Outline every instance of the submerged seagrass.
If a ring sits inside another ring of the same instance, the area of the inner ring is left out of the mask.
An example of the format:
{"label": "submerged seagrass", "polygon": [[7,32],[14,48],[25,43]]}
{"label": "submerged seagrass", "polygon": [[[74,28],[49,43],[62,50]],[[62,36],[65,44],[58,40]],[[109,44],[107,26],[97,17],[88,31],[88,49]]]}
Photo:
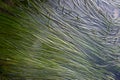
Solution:
{"label": "submerged seagrass", "polygon": [[[0,80],[119,80],[120,78],[120,49],[119,51],[120,35],[119,31],[120,25],[119,18],[117,18],[115,14],[109,13],[100,7],[98,6],[98,2],[103,0],[0,0]],[[117,8],[119,9],[119,5],[117,1]],[[115,5],[111,4],[115,9]]]}

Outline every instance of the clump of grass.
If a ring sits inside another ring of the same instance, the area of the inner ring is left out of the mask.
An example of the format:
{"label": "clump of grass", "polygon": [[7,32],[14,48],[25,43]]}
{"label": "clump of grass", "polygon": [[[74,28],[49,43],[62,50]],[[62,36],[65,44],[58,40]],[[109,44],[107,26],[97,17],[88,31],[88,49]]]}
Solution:
{"label": "clump of grass", "polygon": [[[112,32],[111,30],[117,31],[116,30],[117,27],[119,30],[119,19],[113,19],[111,15],[99,8],[94,0],[51,0],[20,0],[22,1],[14,0],[1,0],[0,3],[1,7],[0,8],[0,62],[0,79],[3,80],[118,80],[120,74],[119,69],[120,71],[119,52],[119,45],[115,45],[120,43],[118,40],[115,44],[111,43],[113,39],[109,42],[109,37],[111,37]],[[118,38],[120,37],[115,35],[119,34],[117,33],[112,36]]]}

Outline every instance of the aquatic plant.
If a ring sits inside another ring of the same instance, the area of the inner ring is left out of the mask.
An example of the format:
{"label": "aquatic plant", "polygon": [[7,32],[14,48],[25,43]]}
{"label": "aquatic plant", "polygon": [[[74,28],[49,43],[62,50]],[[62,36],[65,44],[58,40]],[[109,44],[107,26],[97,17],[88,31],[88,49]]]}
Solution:
{"label": "aquatic plant", "polygon": [[[120,78],[120,44],[119,46],[120,41],[119,28],[120,30],[119,14],[119,2],[113,2],[113,4],[109,3],[113,0],[108,0],[105,2],[102,0],[0,0],[0,80],[119,80]],[[114,5],[117,4],[117,6]]]}

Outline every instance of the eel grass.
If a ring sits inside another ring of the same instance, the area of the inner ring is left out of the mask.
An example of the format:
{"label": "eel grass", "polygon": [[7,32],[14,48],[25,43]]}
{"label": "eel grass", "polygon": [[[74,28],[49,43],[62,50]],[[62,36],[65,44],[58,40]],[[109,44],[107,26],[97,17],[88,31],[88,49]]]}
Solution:
{"label": "eel grass", "polygon": [[[119,60],[120,55],[119,42],[120,44],[118,32],[120,25],[119,19],[115,19],[108,13],[97,7],[96,0],[0,0],[0,80],[120,80],[120,58]],[[111,32],[115,30],[117,32]]]}

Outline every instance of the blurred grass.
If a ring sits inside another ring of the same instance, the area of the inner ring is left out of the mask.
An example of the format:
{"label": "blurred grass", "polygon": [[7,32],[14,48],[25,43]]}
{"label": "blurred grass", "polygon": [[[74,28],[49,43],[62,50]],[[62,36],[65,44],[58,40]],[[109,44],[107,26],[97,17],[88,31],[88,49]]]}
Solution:
{"label": "blurred grass", "polygon": [[20,0],[22,1],[16,0],[1,0],[0,3],[0,60],[0,79],[3,80],[119,80],[120,70],[119,72],[120,66],[119,57],[119,45],[108,44],[106,39],[109,37],[110,29],[115,26],[119,27],[119,21],[116,25],[113,20],[112,17],[101,10],[98,9],[95,0],[68,0],[70,1],[62,0]]}

